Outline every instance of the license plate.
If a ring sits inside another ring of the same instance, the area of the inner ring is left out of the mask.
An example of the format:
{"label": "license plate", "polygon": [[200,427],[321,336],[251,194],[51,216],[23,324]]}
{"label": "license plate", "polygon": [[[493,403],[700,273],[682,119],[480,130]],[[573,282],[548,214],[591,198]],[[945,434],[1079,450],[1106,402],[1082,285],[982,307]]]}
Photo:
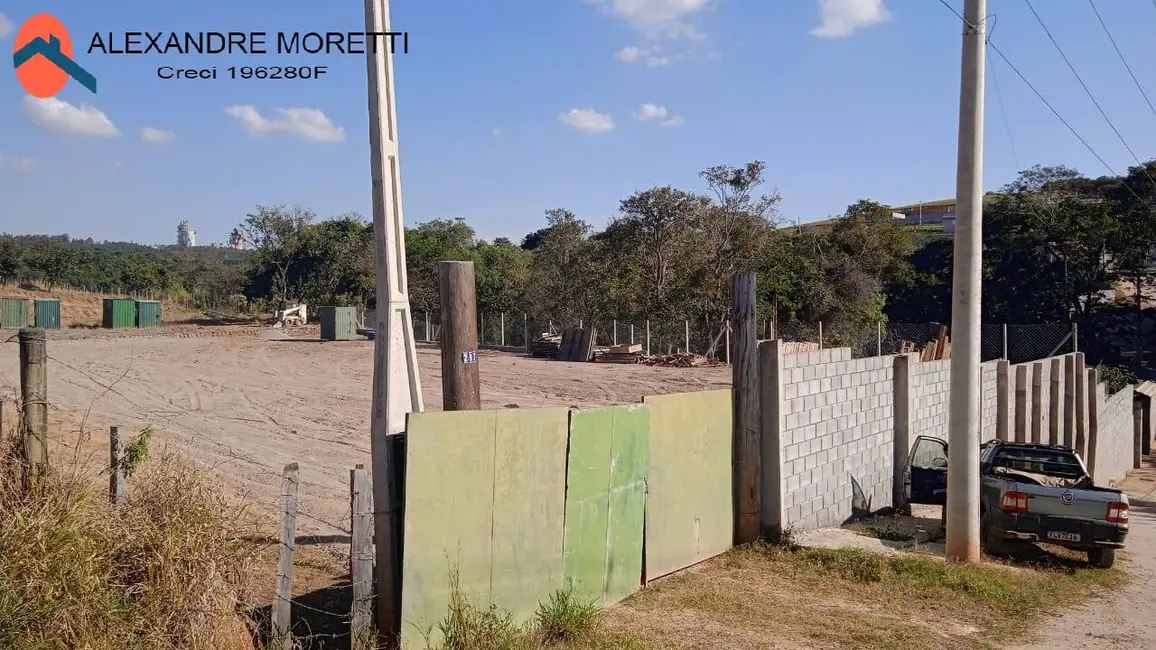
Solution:
{"label": "license plate", "polygon": [[1076,542],[1080,541],[1081,537],[1079,533],[1075,533],[1060,531],[1048,531],[1046,538],[1061,541]]}

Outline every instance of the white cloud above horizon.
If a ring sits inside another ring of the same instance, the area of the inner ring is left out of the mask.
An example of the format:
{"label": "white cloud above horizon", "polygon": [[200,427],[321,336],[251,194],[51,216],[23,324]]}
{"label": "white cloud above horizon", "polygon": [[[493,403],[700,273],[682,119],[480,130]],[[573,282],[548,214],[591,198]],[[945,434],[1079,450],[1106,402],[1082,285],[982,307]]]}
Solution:
{"label": "white cloud above horizon", "polygon": [[4,38],[13,32],[15,28],[14,24],[4,13],[0,12],[0,38]]}
{"label": "white cloud above horizon", "polygon": [[27,171],[35,170],[39,168],[37,161],[29,157],[8,155],[0,151],[0,170]]}
{"label": "white cloud above horizon", "polygon": [[643,61],[649,67],[657,67],[667,65],[671,62],[668,57],[659,55],[661,48],[656,47],[650,48],[646,48],[635,46],[627,46],[615,53],[615,57],[618,61],[631,64]]}
{"label": "white cloud above horizon", "polygon": [[694,16],[707,9],[714,0],[584,0],[589,4],[595,6],[605,15],[624,21],[631,27],[650,39],[670,39],[700,38],[704,37],[693,20]]}
{"label": "white cloud above horizon", "polygon": [[643,105],[636,111],[632,112],[632,117],[636,120],[643,122],[657,123],[665,127],[675,127],[685,125],[685,120],[682,116],[670,115],[669,110],[663,106],[648,103]]}
{"label": "white cloud above horizon", "polygon": [[153,144],[157,144],[166,143],[174,139],[175,133],[165,130],[146,126],[141,128],[141,140],[146,143]]}
{"label": "white cloud above horizon", "polygon": [[344,128],[336,125],[319,109],[298,107],[290,108],[275,108],[276,117],[271,118],[263,116],[253,105],[233,105],[225,108],[223,112],[235,118],[252,137],[262,137],[279,134],[287,134],[300,139],[317,142],[340,142],[345,140]]}
{"label": "white cloud above horizon", "polygon": [[891,20],[891,16],[885,6],[884,0],[819,0],[820,24],[809,32],[815,36],[830,38],[841,38],[853,35],[857,30],[871,27]]}
{"label": "white cloud above horizon", "polygon": [[93,106],[82,104],[78,107],[53,97],[43,99],[27,96],[23,101],[21,107],[24,118],[31,122],[40,129],[54,134],[83,137],[108,138],[119,136],[120,132],[113,122],[101,111]]}
{"label": "white cloud above horizon", "polygon": [[613,117],[609,114],[601,113],[591,108],[574,108],[569,111],[558,114],[557,118],[559,122],[581,132],[592,134],[600,134],[613,131],[616,127]]}

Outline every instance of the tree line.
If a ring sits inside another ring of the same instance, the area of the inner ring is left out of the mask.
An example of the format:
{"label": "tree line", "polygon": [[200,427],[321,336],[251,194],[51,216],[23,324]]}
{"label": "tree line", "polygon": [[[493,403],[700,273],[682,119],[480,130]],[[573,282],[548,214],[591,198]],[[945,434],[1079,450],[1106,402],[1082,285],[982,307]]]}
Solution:
{"label": "tree line", "polygon": [[[406,230],[406,262],[413,311],[438,311],[436,261],[469,259],[476,263],[479,312],[524,312],[541,322],[691,320],[705,325],[714,344],[721,340],[729,314],[731,277],[739,271],[757,271],[761,314],[776,309],[781,323],[812,327],[821,321],[830,344],[855,345],[873,336],[878,322],[950,322],[952,235],[907,226],[894,218],[891,206],[860,199],[836,218],[816,225],[781,226],[778,192],[768,189],[764,162],[754,161],[741,166],[719,165],[702,171],[698,188],[653,187],[621,199],[618,215],[601,231],[565,208],[546,210],[544,225],[517,242],[505,238],[483,241],[464,219],[435,219]],[[983,316],[984,322],[1057,323],[1143,309],[1140,299],[1121,307],[1110,294],[1120,279],[1148,287],[1152,245],[1156,238],[1156,161],[1130,169],[1126,176],[1090,178],[1064,166],[1031,167],[986,200],[984,210]],[[257,206],[239,226],[252,250],[182,249],[71,240],[67,237],[0,237],[0,280],[26,279],[106,290],[117,288],[200,296],[232,296],[260,311],[285,298],[321,304],[374,306],[375,294],[372,223],[352,212],[321,220],[305,207]]]}

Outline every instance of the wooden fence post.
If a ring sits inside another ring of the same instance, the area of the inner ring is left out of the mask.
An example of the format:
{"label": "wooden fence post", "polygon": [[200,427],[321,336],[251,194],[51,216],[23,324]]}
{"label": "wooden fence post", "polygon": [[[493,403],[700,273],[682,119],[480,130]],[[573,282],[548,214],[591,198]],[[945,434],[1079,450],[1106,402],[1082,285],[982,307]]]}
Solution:
{"label": "wooden fence post", "polygon": [[442,329],[441,346],[443,410],[481,410],[480,379],[478,361],[479,334],[477,328],[479,320],[476,316],[476,283],[474,262],[466,261],[438,261],[438,267],[440,311]]}
{"label": "wooden fence post", "polygon": [[27,486],[31,487],[36,477],[42,474],[48,464],[47,401],[47,366],[46,333],[43,328],[21,328],[18,334],[21,390],[23,417],[23,439],[25,459],[28,465]]}
{"label": "wooden fence post", "polygon": [[350,550],[352,602],[351,607],[351,650],[373,650],[372,628],[373,570],[374,555],[372,544],[372,492],[369,476],[362,464],[358,464],[350,473],[351,507],[351,546]]}
{"label": "wooden fence post", "polygon": [[755,541],[759,535],[760,499],[759,489],[760,453],[760,412],[759,357],[755,309],[757,300],[755,273],[745,272],[735,276],[732,285],[732,315],[736,347],[732,368],[734,423],[733,463],[735,515],[734,539],[736,546]]}
{"label": "wooden fence post", "polygon": [[115,506],[123,506],[125,499],[125,471],[124,462],[125,452],[119,426],[112,425],[109,431],[110,455],[110,473],[109,494],[110,502]]}
{"label": "wooden fence post", "polygon": [[277,576],[274,597],[271,609],[271,635],[272,647],[278,650],[289,650],[292,646],[291,619],[291,609],[294,553],[295,549],[296,523],[299,477],[299,464],[295,462],[285,466],[283,472],[283,481],[280,499],[282,528],[280,538],[280,556],[277,568]]}

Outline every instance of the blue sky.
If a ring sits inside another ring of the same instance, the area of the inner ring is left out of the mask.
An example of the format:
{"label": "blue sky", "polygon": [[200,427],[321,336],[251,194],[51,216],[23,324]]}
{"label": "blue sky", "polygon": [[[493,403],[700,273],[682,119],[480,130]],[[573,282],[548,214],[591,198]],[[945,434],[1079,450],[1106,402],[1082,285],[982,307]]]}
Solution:
{"label": "blue sky", "polygon": [[[766,160],[769,182],[782,193],[782,219],[806,221],[833,215],[861,197],[899,204],[954,195],[960,40],[959,21],[937,0],[506,0],[478,1],[393,0],[393,28],[410,32],[410,52],[395,58],[405,219],[409,225],[440,217],[465,217],[483,237],[519,236],[542,225],[542,211],[565,206],[599,227],[615,214],[620,199],[639,189],[666,184],[702,191],[697,171],[714,164]],[[357,31],[365,28],[361,1],[255,3],[215,0],[181,3],[147,1],[5,0],[0,5],[0,46],[8,52],[21,21],[43,10],[62,18],[77,43],[76,59],[100,80],[97,96],[71,81],[52,104],[27,98],[8,67],[0,85],[0,231],[171,243],[179,220],[189,218],[201,244],[221,240],[258,203],[305,205],[323,217],[348,211],[371,214],[364,56],[111,56],[83,53],[94,31]],[[1031,163],[1067,164],[1093,176],[1108,172],[997,57],[990,55],[996,78],[988,83],[985,185],[995,189]],[[1034,4],[1127,142],[1141,158],[1156,156],[1156,115],[1144,102],[1084,0],[1035,0]],[[992,40],[1118,173],[1134,162],[1066,67],[1022,0],[991,0],[996,25]],[[1095,0],[1097,6],[1149,95],[1156,99],[1156,42],[1156,5],[1140,0]],[[245,65],[328,65],[326,77],[305,81],[162,81],[157,68]],[[997,101],[998,84],[1011,134]]]}

